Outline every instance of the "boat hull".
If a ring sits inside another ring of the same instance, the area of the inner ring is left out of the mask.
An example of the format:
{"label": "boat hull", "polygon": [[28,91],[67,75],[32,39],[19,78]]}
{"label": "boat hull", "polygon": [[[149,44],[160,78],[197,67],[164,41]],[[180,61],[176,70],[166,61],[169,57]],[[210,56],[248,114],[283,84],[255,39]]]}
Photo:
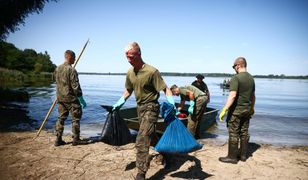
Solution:
{"label": "boat hull", "polygon": [[[212,126],[216,124],[216,119],[218,111],[217,109],[211,108],[208,107],[205,112],[200,123],[200,131],[198,132],[200,137],[203,137],[208,129],[212,127]],[[121,109],[119,112],[121,117],[126,121],[129,128],[138,131],[139,129],[139,123],[137,113],[137,109],[138,108],[135,107],[131,108]],[[163,134],[167,126],[164,122],[164,120],[160,115],[156,124],[156,132],[159,134]],[[188,119],[186,118],[179,118],[183,123],[186,127],[187,125]],[[184,110],[189,107],[185,106]]]}

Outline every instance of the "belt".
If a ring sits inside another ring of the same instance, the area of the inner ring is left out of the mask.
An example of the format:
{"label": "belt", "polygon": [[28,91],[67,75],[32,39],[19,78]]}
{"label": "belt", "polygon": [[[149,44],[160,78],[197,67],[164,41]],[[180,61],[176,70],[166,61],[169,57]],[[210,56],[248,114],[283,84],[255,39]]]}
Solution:
{"label": "belt", "polygon": [[141,103],[137,103],[138,106],[141,106],[151,103],[159,104],[158,101],[149,101],[151,102]]}

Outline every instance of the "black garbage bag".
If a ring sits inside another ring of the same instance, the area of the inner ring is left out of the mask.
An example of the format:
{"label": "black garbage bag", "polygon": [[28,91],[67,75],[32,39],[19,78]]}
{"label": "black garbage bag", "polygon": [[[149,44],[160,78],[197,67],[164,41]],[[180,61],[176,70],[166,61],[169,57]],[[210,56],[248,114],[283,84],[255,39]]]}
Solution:
{"label": "black garbage bag", "polygon": [[106,109],[109,113],[108,114],[102,130],[101,141],[108,144],[118,146],[124,145],[130,143],[132,138],[128,127],[127,126],[126,122],[120,117],[118,110],[114,111],[112,111],[112,107],[110,106],[106,106],[102,105],[102,107]]}

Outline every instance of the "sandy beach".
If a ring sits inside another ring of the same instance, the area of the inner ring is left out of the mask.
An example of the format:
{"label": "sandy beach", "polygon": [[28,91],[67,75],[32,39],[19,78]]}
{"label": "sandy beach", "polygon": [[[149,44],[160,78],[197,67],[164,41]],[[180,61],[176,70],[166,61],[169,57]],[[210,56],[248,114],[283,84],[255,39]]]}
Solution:
{"label": "sandy beach", "polygon": [[[135,162],[135,152],[134,143],[119,147],[112,146],[99,142],[81,146],[73,146],[69,144],[59,147],[53,145],[55,137],[52,133],[43,132],[37,139],[32,140],[35,134],[34,132],[2,132],[0,135],[0,179],[133,179],[136,173]],[[146,176],[147,179],[280,179],[308,179],[308,147],[276,147],[268,145],[259,145],[254,143],[250,143],[249,158],[246,163],[240,161],[237,165],[229,164],[225,164],[218,161],[218,157],[226,155],[227,149],[227,144],[219,145],[205,141],[205,145],[201,150],[185,155],[170,155],[167,160],[167,166],[159,165],[155,163],[155,156],[158,153],[152,150],[150,152],[154,158],[151,163],[151,167]],[[65,135],[64,140],[71,143],[71,137]]]}

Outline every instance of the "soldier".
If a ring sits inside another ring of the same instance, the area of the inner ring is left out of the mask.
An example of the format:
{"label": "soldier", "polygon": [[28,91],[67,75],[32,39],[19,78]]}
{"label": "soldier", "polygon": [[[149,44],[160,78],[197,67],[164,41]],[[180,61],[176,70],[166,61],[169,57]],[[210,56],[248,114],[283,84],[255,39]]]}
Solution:
{"label": "soldier", "polygon": [[134,42],[129,44],[125,49],[125,53],[128,61],[132,66],[127,72],[125,86],[125,90],[123,95],[113,107],[113,110],[116,110],[122,107],[126,101],[131,95],[134,90],[135,97],[138,106],[137,108],[140,127],[138,133],[135,146],[137,151],[136,158],[136,165],[138,169],[138,173],[135,179],[144,179],[150,163],[149,156],[149,150],[151,139],[155,134],[155,128],[159,113],[159,105],[158,100],[160,95],[160,91],[164,91],[168,101],[169,102],[174,105],[174,101],[170,90],[165,83],[158,70],[155,68],[145,63],[144,62],[141,56],[141,51],[138,43]]}
{"label": "soldier", "polygon": [[196,87],[202,91],[202,92],[206,93],[207,99],[208,97],[208,101],[207,103],[211,102],[210,101],[210,93],[206,83],[203,81],[204,77],[203,75],[199,74],[195,77],[198,79],[194,81],[191,85],[195,86]]}
{"label": "soldier", "polygon": [[56,135],[57,137],[55,142],[55,146],[60,146],[66,144],[62,139],[62,136],[64,128],[64,122],[67,118],[70,111],[72,118],[72,124],[73,140],[72,145],[74,146],[80,144],[84,144],[84,141],[80,141],[80,121],[82,114],[82,108],[86,108],[86,103],[83,98],[81,88],[79,82],[77,71],[71,66],[75,61],[75,53],[70,50],[66,50],[64,56],[65,54],[65,62],[61,65],[56,68],[55,75],[56,82],[57,86],[58,112],[59,113],[57,122],[56,123]]}
{"label": "soldier", "polygon": [[240,57],[235,60],[233,67],[237,74],[231,79],[230,86],[230,91],[229,96],[226,103],[219,116],[220,122],[228,111],[227,120],[227,125],[229,133],[228,155],[225,157],[220,157],[219,161],[227,163],[231,163],[236,164],[238,161],[237,157],[238,153],[238,142],[240,138],[240,161],[246,161],[247,157],[247,153],[249,137],[248,131],[250,118],[254,114],[255,94],[255,85],[253,77],[246,71],[247,63],[245,57]]}
{"label": "soldier", "polygon": [[188,117],[188,122],[187,127],[188,129],[191,133],[197,139],[199,138],[200,124],[200,122],[206,109],[208,99],[205,93],[200,90],[194,86],[190,85],[181,87],[176,87],[178,86],[174,85],[170,88],[171,90],[173,95],[182,97],[181,98],[181,102],[178,109],[180,112],[183,107],[184,107],[185,103],[185,101],[189,101],[190,105],[188,109],[189,116]]}

